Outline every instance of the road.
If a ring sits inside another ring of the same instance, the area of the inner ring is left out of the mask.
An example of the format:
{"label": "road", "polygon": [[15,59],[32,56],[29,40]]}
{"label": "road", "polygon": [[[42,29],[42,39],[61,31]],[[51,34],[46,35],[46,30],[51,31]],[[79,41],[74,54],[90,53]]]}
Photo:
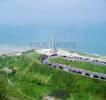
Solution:
{"label": "road", "polygon": [[[69,66],[62,64],[54,63],[49,61],[50,58],[54,58],[59,57],[61,56],[60,55],[53,55],[49,56],[45,56],[42,60],[43,64],[46,64],[53,68],[60,69],[70,73],[74,73],[86,76],[92,78],[98,79],[101,80],[106,81],[106,74],[104,74],[96,72],[88,71],[83,69],[77,68],[70,66]],[[73,59],[66,56],[64,56],[64,57],[62,55],[61,58],[62,56],[64,59],[71,60]],[[78,60],[77,58],[76,60]],[[75,60],[75,59],[74,58],[74,60]],[[82,59],[81,60],[82,62]]]}

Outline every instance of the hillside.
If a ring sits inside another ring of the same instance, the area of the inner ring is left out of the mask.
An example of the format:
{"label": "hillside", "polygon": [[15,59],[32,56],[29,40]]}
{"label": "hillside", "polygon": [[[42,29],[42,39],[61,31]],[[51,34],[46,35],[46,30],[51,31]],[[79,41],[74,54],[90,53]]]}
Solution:
{"label": "hillside", "polygon": [[0,100],[45,100],[45,99],[47,96],[55,99],[56,100],[79,100],[80,97],[80,100],[105,100],[106,96],[106,82],[104,81],[93,79],[79,75],[74,74],[72,73],[68,73],[64,71],[56,69],[51,68],[47,65],[42,64],[41,59],[44,56],[32,51],[28,51],[19,56],[8,56],[4,55],[0,57],[0,70],[6,68],[12,70],[12,73],[7,73],[4,71],[0,71]]}

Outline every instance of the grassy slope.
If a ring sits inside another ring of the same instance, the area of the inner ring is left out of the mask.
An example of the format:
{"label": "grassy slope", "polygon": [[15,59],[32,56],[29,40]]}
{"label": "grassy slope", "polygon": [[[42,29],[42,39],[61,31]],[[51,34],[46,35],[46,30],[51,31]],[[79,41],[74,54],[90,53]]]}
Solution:
{"label": "grassy slope", "polygon": [[72,61],[66,60],[62,58],[54,58],[56,59],[52,58],[53,59],[49,59],[53,62],[59,63],[72,66],[77,68],[81,68],[87,70],[96,72],[100,72],[106,74],[106,65],[99,65],[87,62],[76,61]]}
{"label": "grassy slope", "polygon": [[[2,60],[2,56],[0,59],[1,67],[6,67],[4,66],[10,67],[15,67],[18,69],[16,74],[9,75],[8,77],[4,73],[0,73],[0,100],[3,100],[2,97],[9,98],[9,100],[41,100],[42,97],[47,95],[60,97],[64,99],[62,100],[79,100],[80,97],[80,100],[95,100],[93,99],[100,100],[105,100],[106,96],[106,82],[94,79],[91,79],[83,76],[72,74],[70,74],[60,70],[56,70],[48,67],[48,66],[40,64],[39,60],[40,62],[41,55],[34,53],[27,53],[29,54],[25,54],[25,56],[15,57],[4,57]],[[11,81],[13,85],[9,84],[8,80],[7,82],[7,77]],[[5,61],[9,62],[8,65],[10,66],[6,66]],[[4,100],[6,100],[5,98]]]}

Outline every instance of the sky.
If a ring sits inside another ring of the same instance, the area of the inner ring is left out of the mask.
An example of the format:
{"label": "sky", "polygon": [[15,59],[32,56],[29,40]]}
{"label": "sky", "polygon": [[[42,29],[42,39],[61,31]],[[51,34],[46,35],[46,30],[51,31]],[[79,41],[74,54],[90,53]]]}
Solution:
{"label": "sky", "polygon": [[106,21],[106,4],[105,0],[0,0],[0,24],[21,24],[23,23],[30,24],[42,21],[46,21],[50,20],[55,21],[63,21],[65,22],[70,21],[74,23],[102,23]]}
{"label": "sky", "polygon": [[56,39],[59,41],[64,41],[75,42],[78,46],[77,45],[77,50],[81,50],[87,52],[95,52],[99,54],[106,54],[106,38],[105,40],[106,34],[106,0],[0,0],[0,45],[20,44],[18,45],[24,44],[28,45],[29,42],[42,41],[50,42],[51,33],[54,32],[56,33]]}

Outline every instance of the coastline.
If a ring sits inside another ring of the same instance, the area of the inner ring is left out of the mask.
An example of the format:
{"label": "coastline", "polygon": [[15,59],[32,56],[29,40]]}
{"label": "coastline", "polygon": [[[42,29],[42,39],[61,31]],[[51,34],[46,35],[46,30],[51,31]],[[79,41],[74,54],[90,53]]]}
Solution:
{"label": "coastline", "polygon": [[[12,54],[24,52],[32,49],[33,48],[22,46],[8,45],[0,45],[0,55],[11,55]],[[69,56],[70,55],[77,56],[86,57],[90,58],[95,59],[105,60],[106,62],[106,56],[98,55],[98,54],[84,53],[78,51],[70,50],[64,50],[66,49],[62,50],[64,49],[59,49],[57,50],[60,55],[63,54],[64,56],[64,54]],[[40,49],[36,49],[36,47],[34,50],[39,53],[43,54],[47,54],[47,56],[50,52],[51,54],[51,49],[42,49],[44,48]]]}
{"label": "coastline", "polygon": [[2,55],[6,54],[6,55],[18,52],[23,52],[29,50],[31,48],[23,47],[19,46],[21,47],[17,46],[9,45],[0,45],[0,55]]}

